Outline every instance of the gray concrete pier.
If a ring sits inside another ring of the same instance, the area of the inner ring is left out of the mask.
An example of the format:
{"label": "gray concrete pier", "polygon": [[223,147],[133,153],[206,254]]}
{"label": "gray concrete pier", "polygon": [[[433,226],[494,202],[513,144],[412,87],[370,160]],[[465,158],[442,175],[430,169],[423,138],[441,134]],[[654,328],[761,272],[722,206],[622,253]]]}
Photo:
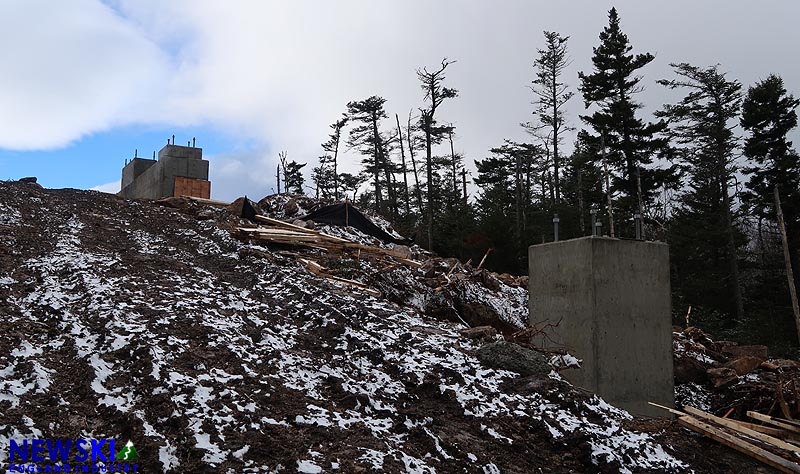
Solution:
{"label": "gray concrete pier", "polygon": [[537,342],[547,347],[563,347],[583,361],[581,369],[567,370],[562,374],[573,384],[597,393],[609,402],[636,415],[665,416],[664,412],[648,405],[649,401],[673,407],[674,398],[669,259],[668,246],[663,243],[596,237],[585,237],[576,239],[531,246],[529,252],[530,323],[538,326],[547,323],[558,324],[547,331],[552,340],[542,337]]}

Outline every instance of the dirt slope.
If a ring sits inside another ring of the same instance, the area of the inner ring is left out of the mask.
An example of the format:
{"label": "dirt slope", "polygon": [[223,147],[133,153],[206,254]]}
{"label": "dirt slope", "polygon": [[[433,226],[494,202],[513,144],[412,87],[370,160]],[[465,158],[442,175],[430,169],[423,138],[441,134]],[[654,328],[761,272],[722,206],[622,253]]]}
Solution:
{"label": "dirt slope", "polygon": [[310,275],[294,259],[264,247],[242,243],[229,236],[230,216],[223,210],[204,209],[200,218],[152,203],[127,201],[100,192],[42,189],[32,185],[0,181],[0,429],[0,464],[7,461],[8,440],[36,437],[75,438],[111,437],[134,440],[140,457],[141,472],[407,472],[411,473],[726,472],[766,472],[750,461],[665,423],[635,420],[595,396],[575,390],[556,374],[529,377],[482,367],[475,355],[481,343],[458,337],[462,325],[424,315],[425,293],[386,298],[370,296]]}

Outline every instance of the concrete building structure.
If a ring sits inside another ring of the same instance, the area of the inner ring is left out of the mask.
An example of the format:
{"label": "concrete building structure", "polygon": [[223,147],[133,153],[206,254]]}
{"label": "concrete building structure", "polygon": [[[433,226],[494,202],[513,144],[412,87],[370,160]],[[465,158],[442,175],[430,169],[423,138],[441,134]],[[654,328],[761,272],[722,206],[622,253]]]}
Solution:
{"label": "concrete building structure", "polygon": [[548,329],[549,340],[543,336],[538,342],[547,347],[562,347],[583,361],[580,369],[565,370],[563,374],[573,384],[597,393],[610,403],[625,409],[636,415],[664,416],[665,412],[648,405],[648,400],[671,407],[674,403],[674,393],[669,260],[668,246],[663,243],[616,239],[604,237],[585,237],[576,239],[531,246],[529,250],[529,300],[530,324],[538,326],[549,323],[558,325]]}
{"label": "concrete building structure", "polygon": [[141,198],[156,199],[165,197],[185,195],[210,199],[209,162],[202,159],[202,148],[167,144],[158,153],[158,160],[135,157],[125,165],[122,171],[122,179],[120,195],[125,198]]}

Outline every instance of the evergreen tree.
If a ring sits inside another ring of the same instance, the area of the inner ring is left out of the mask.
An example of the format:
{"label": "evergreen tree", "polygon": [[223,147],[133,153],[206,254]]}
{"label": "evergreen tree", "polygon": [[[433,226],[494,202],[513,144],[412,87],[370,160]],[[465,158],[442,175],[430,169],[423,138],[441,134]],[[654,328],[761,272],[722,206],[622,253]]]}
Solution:
{"label": "evergreen tree", "polygon": [[[391,166],[387,154],[388,139],[380,130],[380,121],[388,117],[384,109],[385,99],[377,96],[373,96],[361,101],[352,101],[347,104],[348,116],[352,122],[357,124],[350,129],[348,144],[351,147],[357,148],[364,157],[363,162],[366,173],[370,174],[373,179],[376,212],[384,211],[382,199],[382,186],[386,186],[389,203],[386,209],[391,215],[396,209],[396,200],[394,194]],[[380,174],[383,173],[383,182]]]}
{"label": "evergreen tree", "polygon": [[338,179],[339,180],[342,192],[345,198],[352,201],[356,201],[358,190],[365,181],[364,177],[361,175],[356,175],[349,173],[340,173]]}
{"label": "evergreen tree", "polygon": [[788,133],[797,127],[797,115],[795,110],[800,102],[786,91],[782,79],[776,75],[771,75],[749,89],[742,108],[741,126],[750,134],[746,138],[744,146],[744,155],[752,160],[753,165],[744,169],[750,176],[748,183],[749,192],[744,195],[745,201],[753,206],[758,216],[773,221],[776,217],[773,190],[776,186],[780,193],[796,286],[800,289],[800,158],[788,138]]}
{"label": "evergreen tree", "polygon": [[593,105],[598,107],[591,115],[580,116],[597,134],[591,138],[597,149],[602,139],[607,150],[606,159],[612,178],[612,189],[622,194],[615,205],[621,212],[621,219],[630,219],[635,211],[646,215],[647,204],[656,190],[670,180],[674,180],[674,170],[651,170],[644,166],[652,164],[653,155],[664,147],[665,141],[657,135],[665,129],[664,122],[646,123],[636,115],[642,105],[634,100],[634,96],[642,90],[641,77],[636,75],[639,70],[655,59],[651,53],[631,54],[632,48],[627,36],[621,31],[619,18],[616,8],[609,10],[609,24],[600,34],[600,45],[594,49],[593,63],[594,69],[591,74],[578,73],[581,83],[580,89],[587,109]]}
{"label": "evergreen tree", "polygon": [[595,159],[599,152],[593,149],[592,142],[585,131],[580,131],[574,145],[574,150],[568,161],[563,182],[563,198],[566,205],[559,209],[560,213],[570,210],[574,210],[575,217],[574,221],[562,217],[561,221],[564,225],[564,237],[592,235],[590,213],[592,205],[602,202],[604,198],[602,169],[597,166]]}
{"label": "evergreen tree", "polygon": [[[332,132],[326,142],[321,145],[326,154],[326,164],[330,164],[330,171],[324,176],[332,178],[333,182],[333,195],[334,199],[339,200],[338,161],[339,144],[340,144],[342,130],[347,125],[348,118],[345,114],[341,119],[330,125]],[[322,160],[320,163],[322,167]]]}
{"label": "evergreen tree", "polygon": [[428,250],[433,247],[433,221],[436,204],[434,197],[437,193],[433,190],[434,178],[434,167],[432,149],[433,145],[439,143],[448,132],[449,127],[439,125],[436,119],[436,112],[445,99],[457,97],[458,93],[456,89],[444,87],[443,83],[445,79],[444,73],[446,69],[454,61],[448,61],[446,57],[441,63],[441,67],[437,70],[430,72],[425,68],[417,71],[418,78],[421,82],[420,86],[424,92],[424,98],[428,103],[428,107],[420,109],[421,114],[419,121],[420,127],[425,136],[426,156],[427,192],[427,230]]}
{"label": "evergreen tree", "polygon": [[315,184],[316,194],[316,198],[331,199],[338,195],[335,191],[338,186],[338,177],[335,172],[335,158],[331,155],[326,154],[319,157],[319,166],[312,169],[312,180]]}
{"label": "evergreen tree", "polygon": [[570,37],[562,37],[559,33],[544,31],[546,45],[544,49],[538,49],[539,56],[535,62],[536,74],[531,87],[536,97],[534,113],[537,117],[540,124],[526,124],[526,128],[537,134],[542,128],[547,130],[547,137],[549,141],[549,147],[552,151],[554,200],[557,205],[561,199],[561,157],[559,147],[562,141],[562,133],[568,129],[565,123],[563,106],[574,95],[561,80],[562,73],[570,63],[567,53],[567,42]]}
{"label": "evergreen tree", "polygon": [[737,249],[743,240],[735,220],[730,187],[737,169],[736,156],[738,145],[734,130],[742,99],[741,85],[737,80],[730,81],[716,67],[702,68],[682,63],[672,65],[679,79],[657,81],[668,88],[686,90],[686,96],[676,104],[668,104],[656,114],[669,120],[670,134],[677,148],[676,156],[681,162],[689,178],[689,188],[682,198],[682,207],[676,214],[670,233],[672,246],[671,251],[677,270],[675,281],[684,293],[697,302],[705,302],[733,314],[740,321],[744,315],[743,299],[739,278]]}
{"label": "evergreen tree", "polygon": [[[515,273],[524,273],[526,269],[527,247],[533,242],[533,235],[540,235],[541,227],[533,231],[531,224],[536,210],[532,204],[537,170],[541,175],[543,167],[535,165],[541,154],[539,147],[529,144],[521,144],[506,140],[502,146],[490,149],[491,156],[475,162],[478,174],[474,182],[482,189],[477,201],[477,212],[480,216],[482,232],[487,236],[488,244],[495,249],[494,260],[498,269]],[[543,222],[544,215],[539,213],[537,221]]]}
{"label": "evergreen tree", "polygon": [[299,163],[293,160],[286,163],[284,170],[284,180],[287,193],[300,194],[304,194],[303,186],[304,182],[304,178],[301,169],[306,166],[306,163]]}

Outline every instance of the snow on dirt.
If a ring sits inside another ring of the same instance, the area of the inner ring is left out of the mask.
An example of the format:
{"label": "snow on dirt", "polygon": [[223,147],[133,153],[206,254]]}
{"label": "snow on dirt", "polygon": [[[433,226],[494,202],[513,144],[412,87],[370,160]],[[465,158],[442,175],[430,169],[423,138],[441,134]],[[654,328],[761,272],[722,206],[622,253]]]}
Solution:
{"label": "snow on dirt", "polygon": [[[16,184],[0,182],[1,223],[13,227],[13,240],[0,233],[0,314],[7,329],[0,334],[0,450],[7,448],[9,439],[38,436],[55,438],[110,437],[134,440],[145,472],[410,472],[688,472],[690,468],[652,435],[627,428],[631,416],[594,397],[574,390],[556,376],[535,384],[513,372],[483,368],[474,354],[481,343],[459,337],[460,324],[427,316],[416,307],[333,285],[306,272],[296,261],[266,248],[237,241],[211,221],[200,221],[172,209],[91,192],[24,189],[42,200],[38,204],[22,198]],[[494,291],[483,288],[473,297],[503,312],[520,325],[524,316],[524,289]],[[546,453],[567,449],[572,456],[547,459]]]}

